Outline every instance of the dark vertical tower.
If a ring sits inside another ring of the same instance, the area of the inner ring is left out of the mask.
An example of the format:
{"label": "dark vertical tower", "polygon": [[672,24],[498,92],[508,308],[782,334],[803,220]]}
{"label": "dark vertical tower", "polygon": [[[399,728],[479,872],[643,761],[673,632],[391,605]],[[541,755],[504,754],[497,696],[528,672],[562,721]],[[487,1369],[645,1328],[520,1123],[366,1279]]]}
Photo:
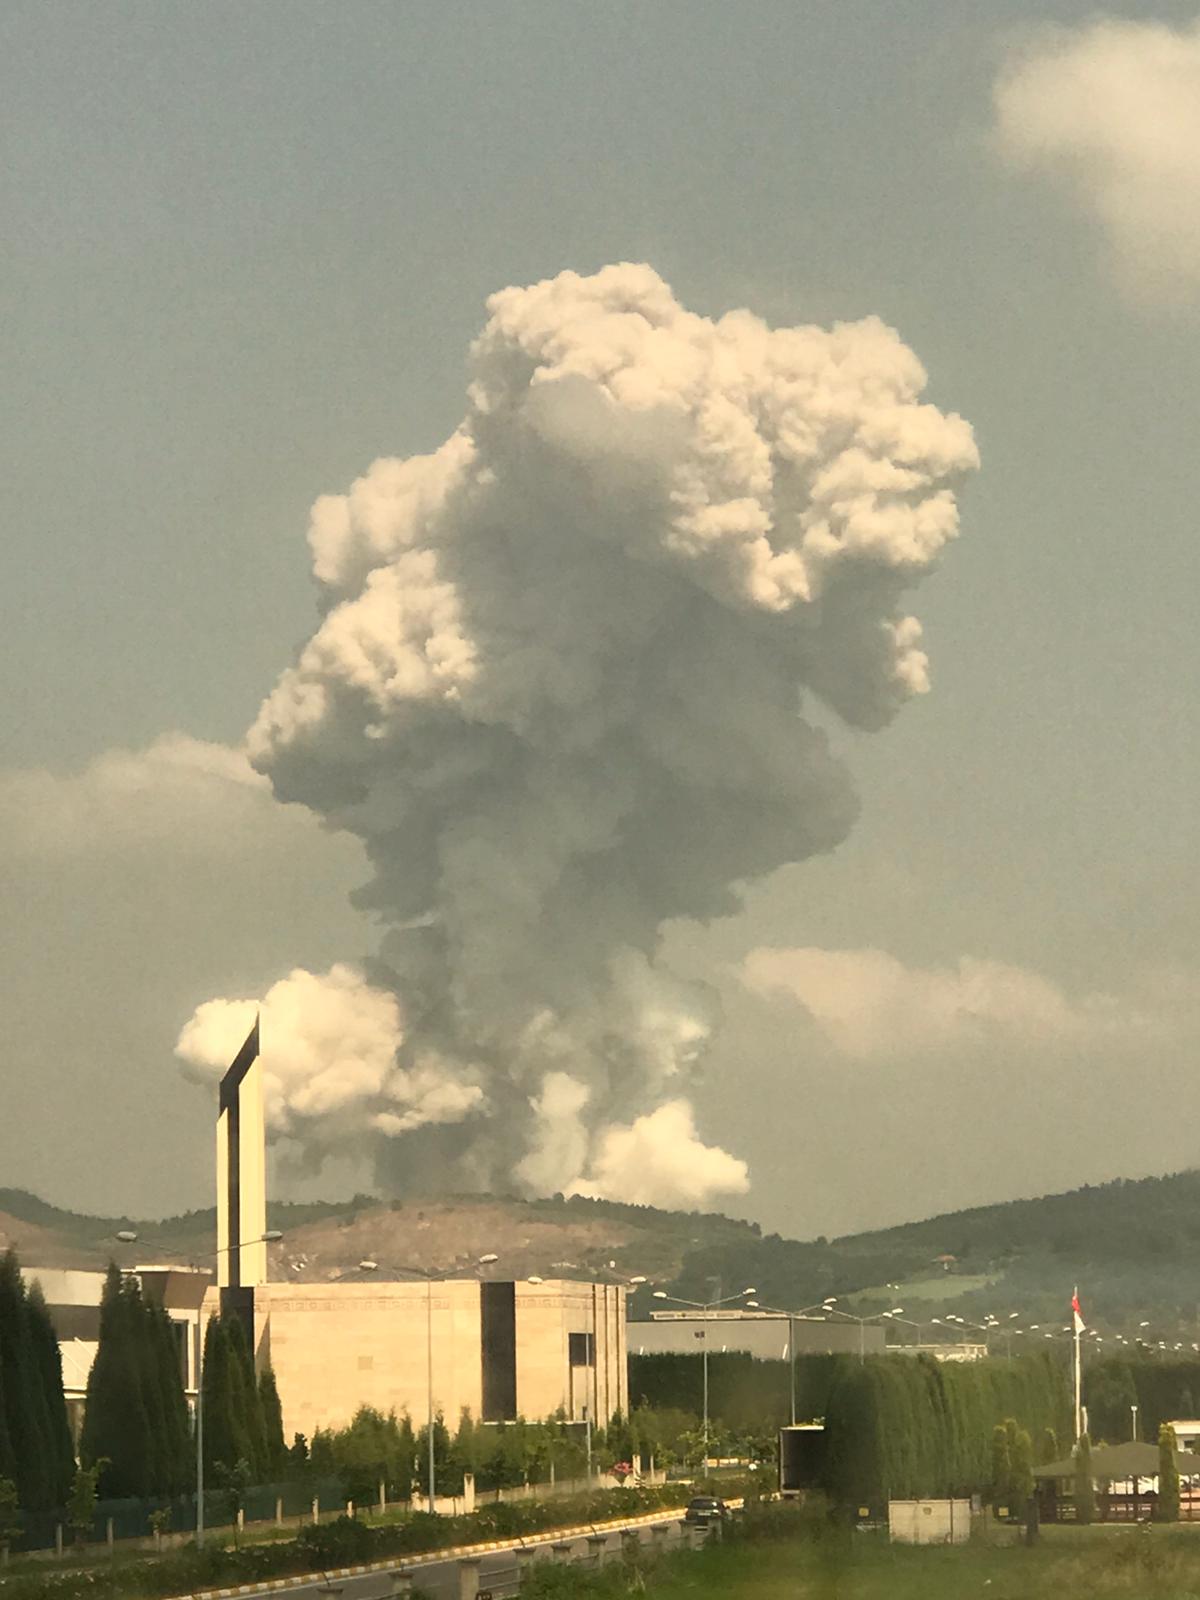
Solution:
{"label": "dark vertical tower", "polygon": [[266,1280],[265,1134],[261,1069],[259,1020],[256,1015],[253,1027],[220,1083],[217,1128],[217,1195],[218,1275],[223,1312],[235,1309],[245,1322],[253,1347],[253,1288]]}

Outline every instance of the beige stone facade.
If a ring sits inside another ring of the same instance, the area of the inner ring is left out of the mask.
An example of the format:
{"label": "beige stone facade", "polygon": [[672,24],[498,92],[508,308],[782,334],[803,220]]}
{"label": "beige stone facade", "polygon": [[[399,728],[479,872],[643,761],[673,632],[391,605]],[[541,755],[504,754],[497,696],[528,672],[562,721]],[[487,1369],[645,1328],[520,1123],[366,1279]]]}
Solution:
{"label": "beige stone facade", "polygon": [[[468,1280],[259,1285],[254,1291],[255,1345],[259,1364],[273,1367],[281,1400],[285,1437],[346,1424],[362,1404],[411,1416],[418,1426],[428,1413],[429,1316],[432,1316],[433,1404],[453,1426],[464,1407],[477,1419],[541,1418],[559,1411],[582,1422],[589,1408],[598,1425],[628,1407],[624,1288],[568,1281],[490,1283]],[[205,1307],[215,1313],[215,1293]]]}

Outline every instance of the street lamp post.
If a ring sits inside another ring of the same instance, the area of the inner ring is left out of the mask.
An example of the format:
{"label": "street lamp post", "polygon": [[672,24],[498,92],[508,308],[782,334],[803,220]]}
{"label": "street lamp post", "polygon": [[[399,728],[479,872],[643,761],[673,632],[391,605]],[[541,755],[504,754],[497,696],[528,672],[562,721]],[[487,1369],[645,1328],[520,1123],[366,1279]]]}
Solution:
{"label": "street lamp post", "polygon": [[844,1311],[830,1303],[828,1308],[831,1314],[844,1317],[858,1324],[860,1337],[859,1344],[860,1363],[865,1363],[865,1327],[868,1322],[877,1320],[885,1313],[878,1313],[863,1317]]}
{"label": "street lamp post", "polygon": [[[652,1294],[655,1298],[707,1312],[755,1295],[757,1291],[751,1286],[736,1295],[706,1302],[695,1302],[670,1295],[666,1291],[656,1290]],[[708,1460],[709,1422],[709,1384],[707,1328],[702,1335],[703,1387],[703,1439],[706,1469]]]}
{"label": "street lamp post", "polygon": [[915,1349],[919,1351],[921,1344],[921,1323],[902,1315],[904,1308],[896,1307],[881,1314],[883,1319],[913,1327],[916,1333]]}
{"label": "street lamp post", "polygon": [[[407,1265],[397,1267],[392,1270],[424,1279],[426,1284],[427,1338],[427,1388],[428,1510],[431,1515],[436,1511],[435,1425],[433,1383],[433,1284],[438,1281],[444,1281],[454,1269],[430,1269]],[[495,1252],[489,1252],[477,1257],[474,1265],[478,1268],[493,1265],[499,1258]],[[360,1271],[371,1272],[378,1270],[378,1261],[364,1260],[359,1263]]]}

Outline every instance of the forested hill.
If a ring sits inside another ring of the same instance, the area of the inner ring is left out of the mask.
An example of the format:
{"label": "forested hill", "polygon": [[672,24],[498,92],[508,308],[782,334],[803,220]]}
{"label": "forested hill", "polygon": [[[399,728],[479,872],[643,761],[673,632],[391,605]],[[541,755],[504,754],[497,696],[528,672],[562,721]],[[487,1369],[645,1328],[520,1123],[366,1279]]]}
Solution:
{"label": "forested hill", "polygon": [[[987,1312],[1050,1326],[1064,1321],[1072,1288],[1078,1283],[1089,1322],[1116,1330],[1150,1319],[1160,1336],[1200,1338],[1200,1172],[1186,1172],[982,1207],[843,1238],[803,1242],[761,1233],[756,1225],[711,1214],[673,1212],[576,1198],[533,1201],[470,1196],[384,1202],[363,1195],[346,1202],[271,1206],[269,1222],[285,1234],[272,1253],[276,1269],[297,1281],[320,1281],[352,1271],[367,1255],[380,1263],[380,1276],[403,1265],[444,1266],[467,1261],[483,1249],[495,1251],[511,1275],[611,1276],[642,1274],[686,1299],[706,1299],[754,1286],[761,1304],[799,1309],[836,1294],[844,1307],[861,1315],[898,1305],[923,1325],[946,1309],[978,1321]],[[139,1236],[126,1258],[201,1262],[212,1245],[215,1219],[211,1209],[157,1221],[78,1215],[18,1190],[0,1189],[0,1246],[15,1242],[24,1260],[48,1265],[93,1265],[118,1252],[116,1232],[134,1228]],[[644,1293],[633,1315],[647,1314]]]}
{"label": "forested hill", "polygon": [[1162,1336],[1176,1327],[1196,1339],[1200,1278],[1200,1170],[1160,1177],[1118,1181],[1043,1197],[980,1207],[839,1239],[797,1243],[772,1234],[751,1245],[735,1265],[720,1247],[691,1254],[678,1292],[697,1299],[707,1277],[720,1276],[726,1294],[740,1288],[739,1275],[755,1287],[762,1302],[797,1307],[837,1294],[859,1313],[903,1304],[907,1315],[926,1320],[944,1308],[977,1320],[988,1311],[1005,1318],[1015,1309],[1026,1322],[1062,1323],[1076,1283],[1090,1321],[1117,1330],[1146,1317],[1162,1325]]}

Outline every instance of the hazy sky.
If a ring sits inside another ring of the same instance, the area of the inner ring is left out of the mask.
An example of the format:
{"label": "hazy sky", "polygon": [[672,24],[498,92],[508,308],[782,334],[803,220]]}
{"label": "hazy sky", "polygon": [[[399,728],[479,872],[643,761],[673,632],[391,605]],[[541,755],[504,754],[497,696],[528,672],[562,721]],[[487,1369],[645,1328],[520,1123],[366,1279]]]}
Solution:
{"label": "hazy sky", "polygon": [[[864,813],[848,844],[752,889],[741,917],[668,933],[672,960],[720,985],[727,1021],[696,1104],[700,1131],[750,1162],[751,1190],[728,1208],[800,1237],[1195,1162],[1200,1028],[1200,761],[1195,718],[1200,292],[1200,43],[1195,5],[1124,6],[932,3],[437,3],[37,4],[0,13],[4,557],[0,634],[7,712],[0,725],[3,1084],[0,1180],[86,1209],[179,1210],[211,1201],[210,1104],[172,1059],[178,1028],[208,995],[255,993],[293,967],[361,959],[378,937],[345,897],[364,874],[357,846],[271,798],[229,753],[315,621],[304,529],[316,495],[341,490],[377,456],[433,449],[461,416],[465,352],[494,289],[623,260],[651,262],[687,306],[711,316],[743,304],[777,325],[880,315],[928,366],[932,402],[971,420],[983,462],[962,498],[962,536],[917,598],[934,686],[880,735],[830,730],[854,769]],[[337,1167],[304,1191],[341,1191],[359,1175]]]}

